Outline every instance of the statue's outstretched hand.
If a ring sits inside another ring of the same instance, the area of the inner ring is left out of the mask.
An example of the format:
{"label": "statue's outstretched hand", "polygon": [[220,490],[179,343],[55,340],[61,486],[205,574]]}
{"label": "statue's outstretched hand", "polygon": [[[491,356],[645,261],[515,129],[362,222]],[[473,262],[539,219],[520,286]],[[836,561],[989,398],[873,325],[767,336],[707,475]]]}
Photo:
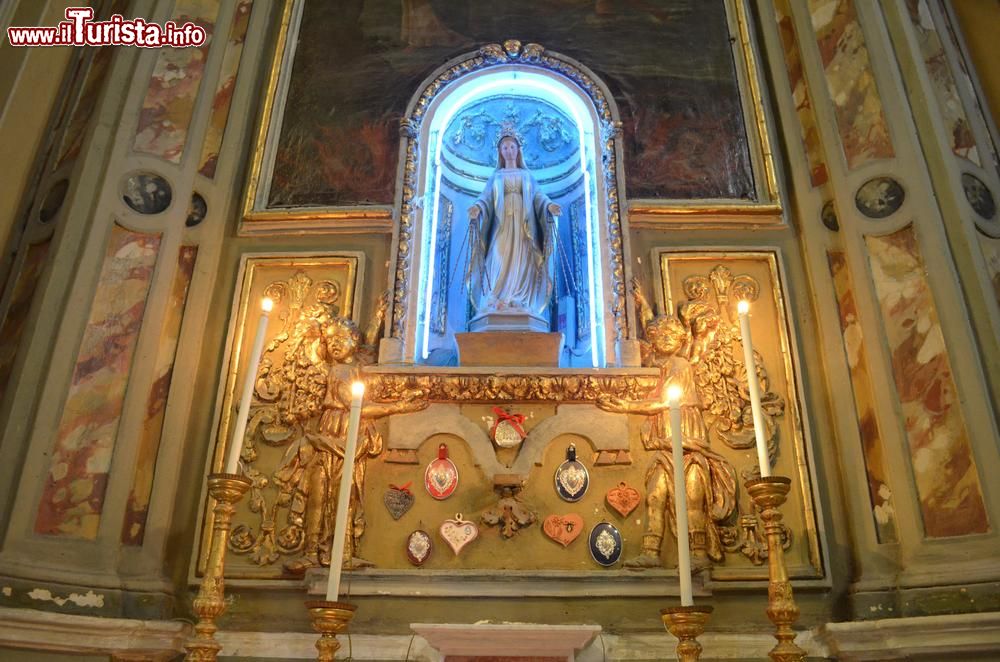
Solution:
{"label": "statue's outstretched hand", "polygon": [[600,394],[597,399],[597,404],[599,408],[608,411],[622,413],[627,412],[628,408],[628,403],[623,398],[612,396],[608,394]]}
{"label": "statue's outstretched hand", "polygon": [[468,216],[470,220],[475,220],[479,218],[481,214],[481,208],[477,205],[473,205],[475,206],[470,207],[468,211]]}
{"label": "statue's outstretched hand", "polygon": [[548,210],[550,214],[554,216],[558,216],[562,214],[561,206],[555,203],[550,203],[548,206]]}

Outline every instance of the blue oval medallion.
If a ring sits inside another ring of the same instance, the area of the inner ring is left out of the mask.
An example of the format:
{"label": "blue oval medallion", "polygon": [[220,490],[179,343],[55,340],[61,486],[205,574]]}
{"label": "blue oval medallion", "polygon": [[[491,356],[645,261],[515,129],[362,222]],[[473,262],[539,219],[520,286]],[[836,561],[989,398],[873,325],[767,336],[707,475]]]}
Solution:
{"label": "blue oval medallion", "polygon": [[589,541],[590,552],[595,561],[602,566],[611,566],[618,562],[622,552],[622,541],[621,534],[615,526],[608,522],[601,522],[592,529]]}
{"label": "blue oval medallion", "polygon": [[562,499],[569,502],[575,502],[581,499],[587,491],[589,484],[589,474],[586,466],[576,460],[576,452],[575,445],[571,444],[567,450],[566,459],[556,470],[554,478],[557,492]]}

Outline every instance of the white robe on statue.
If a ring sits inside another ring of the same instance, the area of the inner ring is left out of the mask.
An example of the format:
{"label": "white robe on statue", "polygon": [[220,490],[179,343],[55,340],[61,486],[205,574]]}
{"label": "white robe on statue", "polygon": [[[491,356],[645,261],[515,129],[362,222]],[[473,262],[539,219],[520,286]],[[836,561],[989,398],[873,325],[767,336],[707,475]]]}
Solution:
{"label": "white robe on statue", "polygon": [[478,313],[501,311],[523,311],[539,315],[546,309],[553,288],[552,253],[555,237],[553,224],[546,222],[546,209],[553,202],[540,188],[530,171],[519,168],[501,168],[493,173],[475,204],[481,208],[478,232],[470,266],[470,296]]}

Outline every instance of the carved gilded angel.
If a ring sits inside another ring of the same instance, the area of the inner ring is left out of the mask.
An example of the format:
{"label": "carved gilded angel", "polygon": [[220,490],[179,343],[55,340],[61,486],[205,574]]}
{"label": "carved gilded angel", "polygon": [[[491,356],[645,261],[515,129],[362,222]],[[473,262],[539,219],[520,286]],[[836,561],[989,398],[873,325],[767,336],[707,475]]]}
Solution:
{"label": "carved gilded angel", "polygon": [[[285,564],[285,570],[293,574],[303,574],[307,568],[330,564],[330,548],[342,470],[348,418],[351,399],[350,383],[360,377],[361,357],[371,350],[362,346],[362,335],[352,319],[337,317],[328,321],[322,328],[323,347],[327,362],[326,385],[321,414],[305,422],[303,435],[290,446],[273,478],[280,491],[279,503],[289,507],[288,524],[280,533],[286,548],[302,540],[301,555]],[[367,459],[378,456],[383,450],[383,439],[372,422],[376,419],[398,413],[415,411],[427,407],[426,390],[411,389],[401,393],[399,398],[390,403],[367,401],[362,407],[360,436],[355,459],[344,558],[345,568],[367,564],[356,557],[355,550],[366,525],[362,500]],[[366,337],[374,342],[384,316],[384,297]]]}
{"label": "carved gilded angel", "polygon": [[[646,530],[643,537],[641,555],[625,562],[626,567],[657,567],[661,565],[660,554],[666,521],[677,536],[673,500],[673,461],[671,455],[672,438],[667,421],[666,391],[670,385],[681,386],[684,394],[681,401],[682,441],[692,563],[702,568],[724,559],[719,527],[730,518],[736,506],[736,472],[728,460],[711,450],[702,413],[702,405],[691,359],[691,351],[701,340],[692,335],[689,324],[673,316],[653,316],[652,309],[633,280],[644,336],[642,348],[645,365],[660,367],[661,387],[657,399],[630,401],[605,395],[598,399],[598,406],[608,411],[638,414],[648,416],[641,433],[644,448],[654,453],[646,478]],[[710,323],[697,328],[711,329]]]}

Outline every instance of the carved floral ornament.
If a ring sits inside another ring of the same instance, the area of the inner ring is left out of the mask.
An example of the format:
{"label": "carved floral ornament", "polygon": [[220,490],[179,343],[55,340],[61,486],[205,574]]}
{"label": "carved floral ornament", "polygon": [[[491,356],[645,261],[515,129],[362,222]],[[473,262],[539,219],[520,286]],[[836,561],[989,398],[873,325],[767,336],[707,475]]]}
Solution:
{"label": "carved floral ornament", "polygon": [[410,281],[412,269],[411,257],[416,249],[414,236],[417,207],[416,195],[418,190],[417,173],[420,154],[427,151],[420,146],[420,129],[429,108],[437,96],[469,74],[496,66],[516,64],[543,69],[555,73],[571,82],[585,94],[593,105],[600,122],[601,146],[598,162],[603,172],[606,195],[606,213],[609,244],[610,308],[616,340],[630,337],[628,328],[622,232],[620,218],[615,140],[620,138],[622,130],[621,122],[614,120],[609,103],[599,85],[578,67],[558,54],[547,52],[542,45],[533,43],[523,44],[517,40],[508,40],[501,44],[488,44],[438,75],[424,90],[409,115],[400,120],[400,134],[405,144],[402,192],[390,330],[392,337],[402,339],[405,335],[408,296],[413,287]]}

